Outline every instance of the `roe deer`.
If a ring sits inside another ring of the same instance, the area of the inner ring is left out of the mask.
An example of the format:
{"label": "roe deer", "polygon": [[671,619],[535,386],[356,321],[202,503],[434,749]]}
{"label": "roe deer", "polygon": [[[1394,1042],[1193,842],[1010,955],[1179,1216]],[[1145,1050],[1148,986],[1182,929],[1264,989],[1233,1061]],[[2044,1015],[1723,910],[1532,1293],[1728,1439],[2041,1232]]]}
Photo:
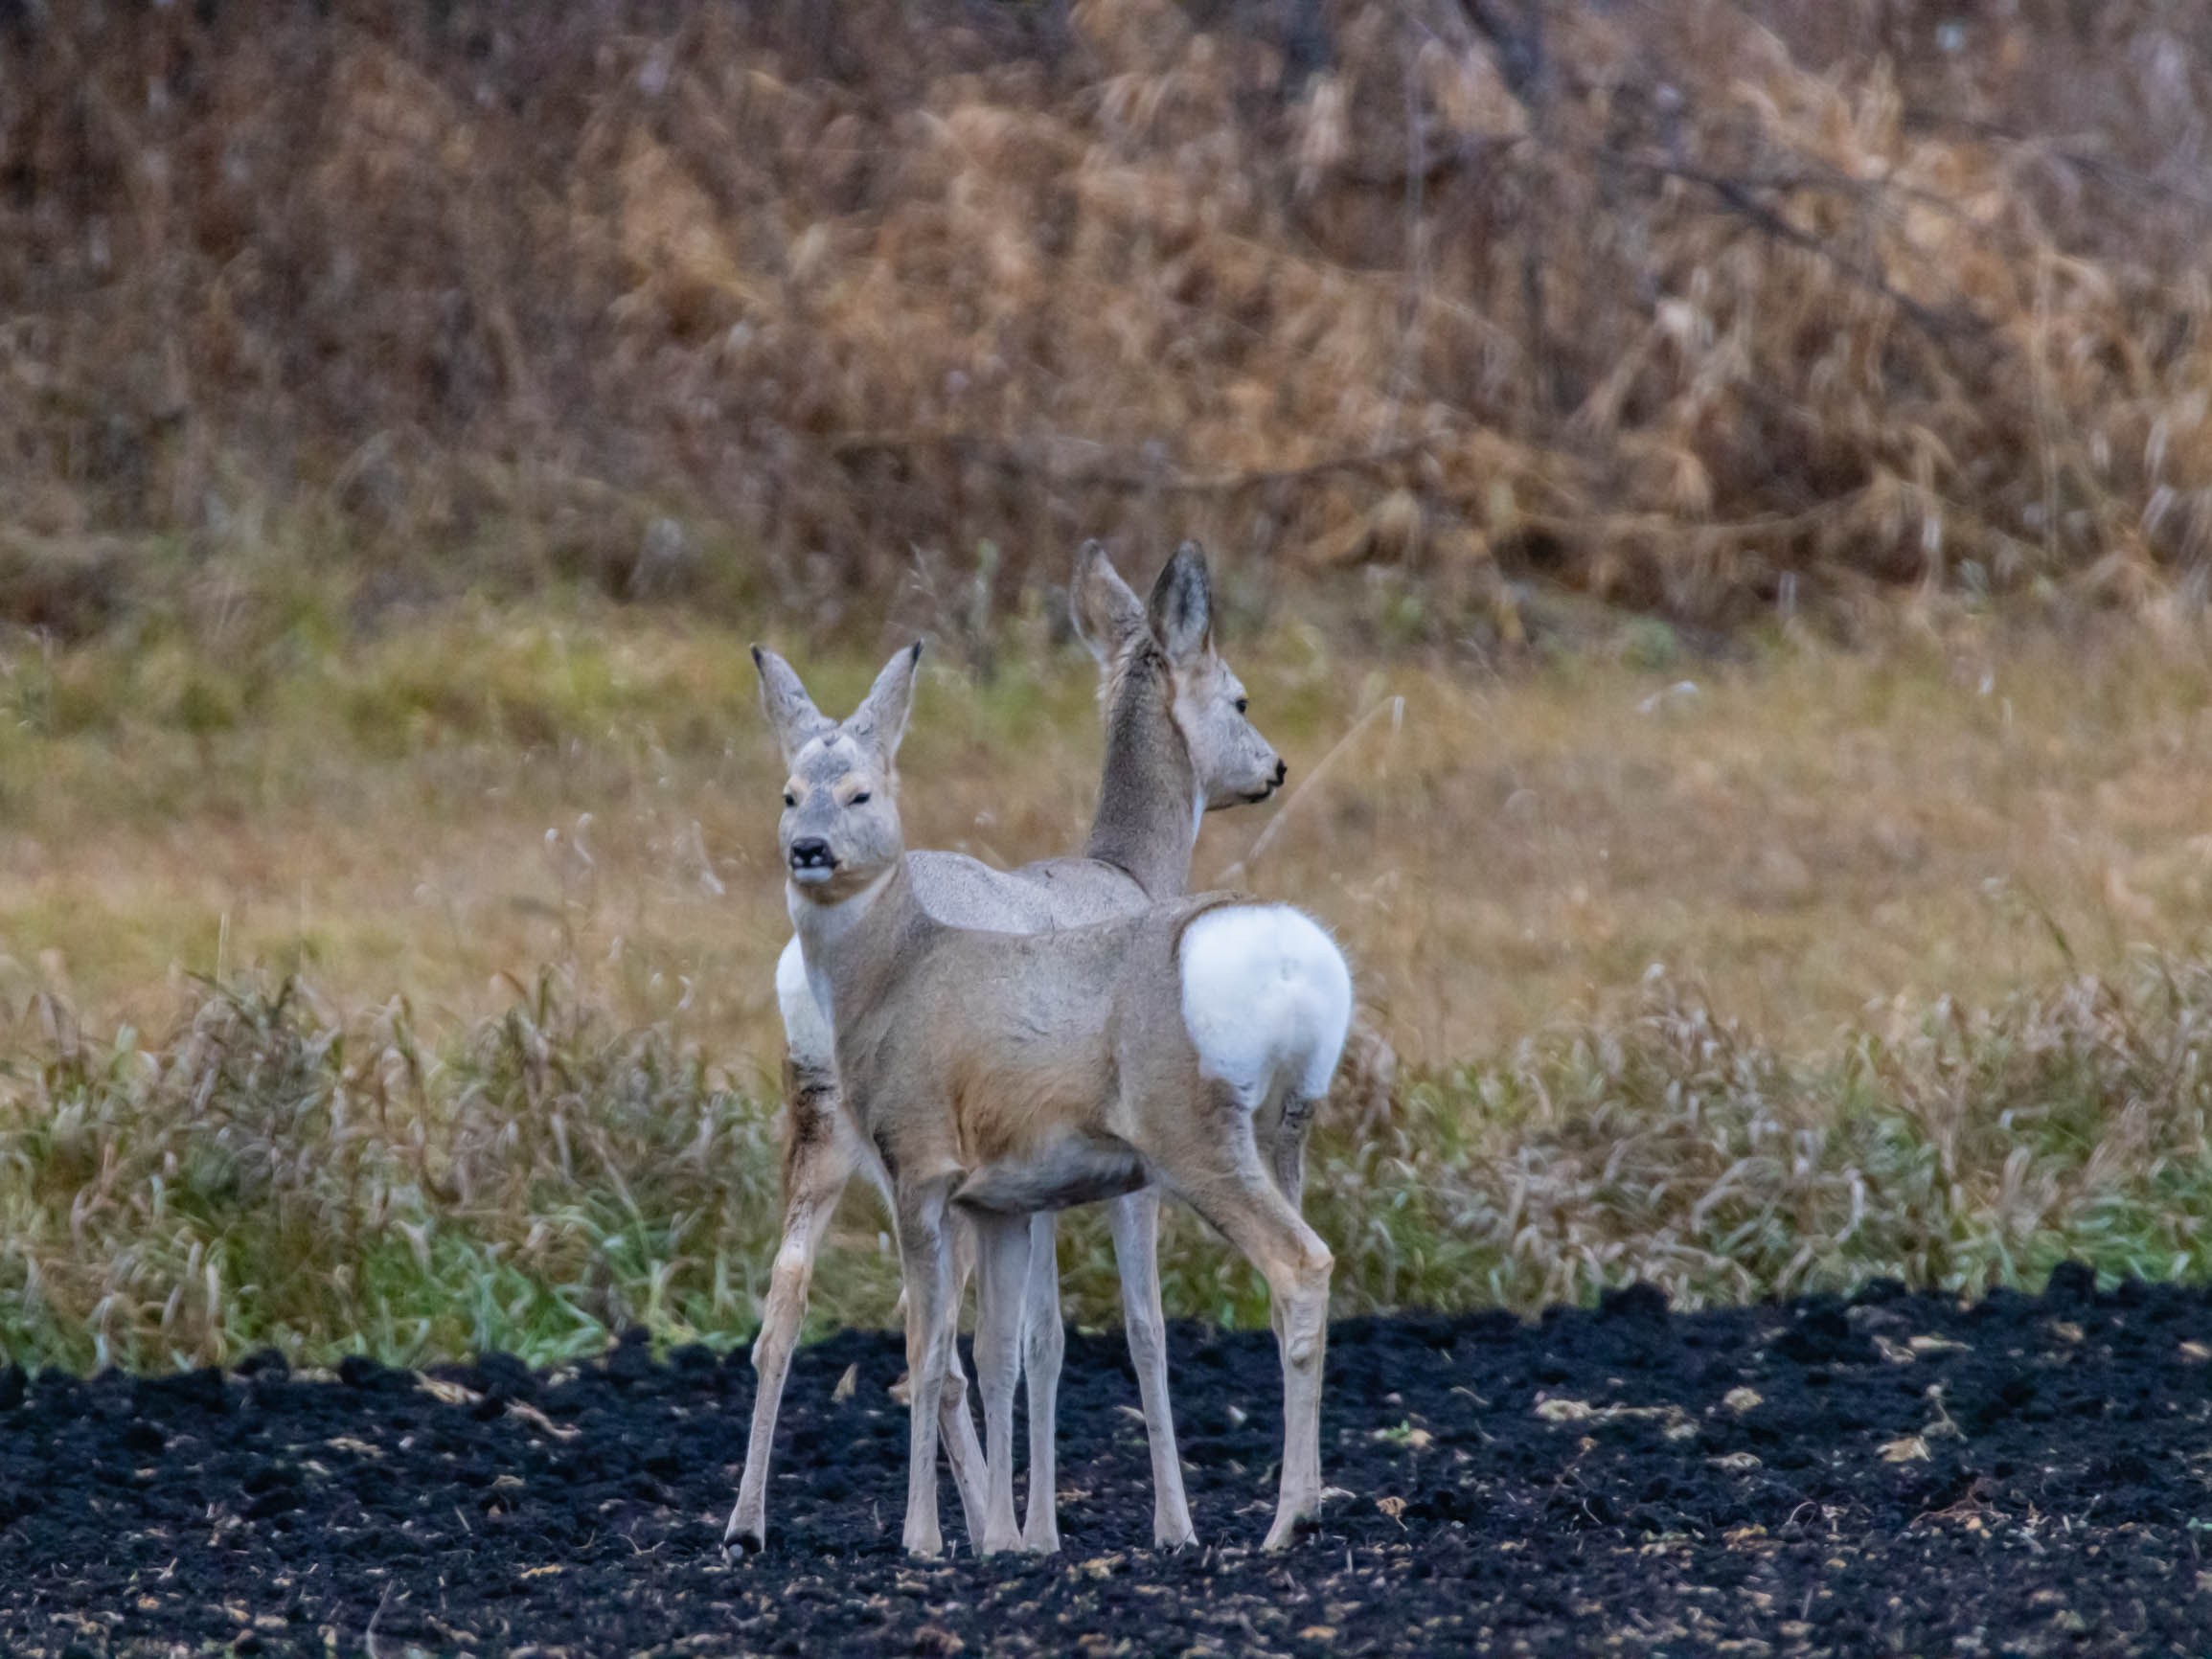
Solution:
{"label": "roe deer", "polygon": [[1019,1547],[1012,1496],[1012,1406],[1032,1214],[1163,1186],[1191,1205],[1252,1261],[1267,1282],[1284,1376],[1285,1447],[1270,1549],[1284,1546],[1321,1504],[1318,1424],[1331,1254],[1287,1196],[1261,1152],[1261,1121],[1300,1121],[1327,1089],[1349,1027],[1352,984],[1344,960],[1318,925],[1290,907],[1220,895],[1170,902],[1086,926],[1026,935],[947,926],[924,909],[902,844],[894,762],[911,704],[919,644],[891,660],[857,712],[841,725],[823,717],[784,660],[756,648],[764,707],[790,770],[778,830],[790,911],[817,1005],[830,1015],[845,1112],[860,1152],[890,1194],[906,1290],[911,1443],[903,1546],[913,1555],[940,1554],[936,1464],[940,1406],[949,1379],[958,1317],[953,1216],[964,1212],[978,1231],[979,1307],[976,1362],[985,1406],[988,1477],[981,1551]]}
{"label": "roe deer", "polygon": [[[1147,605],[1124,583],[1095,540],[1080,549],[1069,594],[1073,622],[1102,669],[1108,739],[1096,813],[1084,852],[1002,873],[957,854],[920,851],[906,855],[919,903],[933,918],[959,925],[1020,933],[1078,925],[1134,911],[1185,891],[1198,819],[1209,809],[1266,799],[1285,779],[1287,767],[1245,717],[1244,689],[1213,648],[1211,586],[1203,549],[1186,541],[1161,569]],[[746,1460],[725,1541],[756,1546],[764,1540],[766,1486],[780,1396],[804,1315],[814,1256],[843,1189],[864,1158],[843,1115],[830,1025],[816,1005],[797,936],[778,962],[777,988],[787,1041],[784,1231],[753,1354],[758,1382]],[[1156,1264],[1158,1193],[1148,1189],[1114,1200],[1111,1220],[1128,1332],[1151,1440],[1155,1489],[1154,1542],[1174,1547],[1194,1540],[1167,1399],[1165,1346]],[[1029,1395],[1029,1494],[1024,1544],[1040,1552],[1058,1548],[1053,1428],[1064,1338],[1059,1301],[1053,1216],[1036,1216],[1021,1329]],[[982,1468],[955,1356],[942,1405],[947,1453],[973,1540],[981,1534]]]}

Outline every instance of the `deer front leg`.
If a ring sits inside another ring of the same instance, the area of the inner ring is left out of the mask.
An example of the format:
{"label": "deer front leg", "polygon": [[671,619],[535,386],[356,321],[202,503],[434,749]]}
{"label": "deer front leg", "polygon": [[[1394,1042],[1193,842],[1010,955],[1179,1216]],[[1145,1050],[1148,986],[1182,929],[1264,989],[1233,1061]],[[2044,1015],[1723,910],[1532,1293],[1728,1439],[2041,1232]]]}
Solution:
{"label": "deer front leg", "polygon": [[857,1151],[841,1109],[834,1067],[817,1053],[804,1053],[795,1040],[787,1066],[787,1121],[784,1173],[786,1207],[783,1234],[752,1356],[757,1381],[751,1426],[738,1497],[725,1530],[725,1545],[757,1551],[765,1540],[764,1504],[776,1422],[790,1358],[803,1323],[815,1256],[856,1162]]}
{"label": "deer front leg", "polygon": [[[940,1403],[940,1434],[946,1463],[951,1470],[970,1547],[976,1547],[983,1534],[988,1497],[988,1473],[983,1449],[967,1404],[967,1380],[955,1340],[949,1359],[945,1389]],[[952,1247],[955,1322],[975,1264],[974,1230],[963,1212],[955,1207],[947,1211],[946,1222]],[[908,1293],[902,1286],[896,1310],[902,1321],[908,1310]],[[911,1387],[912,1375],[909,1369],[905,1386]]]}
{"label": "deer front leg", "polygon": [[1035,1554],[1058,1552],[1056,1423],[1058,1384],[1064,1355],[1065,1340],[1059,1290],[1056,1218],[1052,1212],[1039,1212],[1029,1217],[1027,1278],[1022,1306],[1022,1340],[1027,1398],[1028,1463],[1025,1517],[1020,1547]]}
{"label": "deer front leg", "polygon": [[976,1244],[974,1230],[965,1213],[949,1208],[946,1219],[950,1243],[954,1273],[952,1300],[955,1335],[948,1361],[945,1390],[940,1404],[940,1427],[946,1461],[951,1472],[971,1549],[983,1538],[988,1506],[989,1467],[967,1400],[967,1378],[960,1360],[957,1339],[958,1311],[965,1299],[967,1283],[975,1265]]}
{"label": "deer front leg", "polygon": [[901,1192],[896,1209],[906,1294],[910,1426],[909,1494],[902,1531],[902,1547],[912,1556],[938,1557],[944,1549],[938,1512],[937,1469],[941,1406],[953,1355],[957,1325],[954,1266],[945,1214],[950,1183],[940,1181],[922,1192]]}
{"label": "deer front leg", "polygon": [[1176,1550],[1196,1542],[1180,1468],[1168,1387],[1164,1322],[1157,1265],[1157,1240],[1160,1195],[1157,1188],[1148,1188],[1113,1200],[1108,1212],[1121,1284],[1126,1331],[1145,1418],[1155,1490],[1154,1547]]}
{"label": "deer front leg", "polygon": [[989,1554],[1020,1548],[1024,1541],[1015,1520],[1013,1489],[1013,1416],[1015,1389],[1021,1363],[1020,1352],[1032,1241],[1029,1218],[978,1213],[971,1217],[979,1250],[978,1312],[974,1346],[975,1367],[984,1409],[988,1490],[979,1553]]}

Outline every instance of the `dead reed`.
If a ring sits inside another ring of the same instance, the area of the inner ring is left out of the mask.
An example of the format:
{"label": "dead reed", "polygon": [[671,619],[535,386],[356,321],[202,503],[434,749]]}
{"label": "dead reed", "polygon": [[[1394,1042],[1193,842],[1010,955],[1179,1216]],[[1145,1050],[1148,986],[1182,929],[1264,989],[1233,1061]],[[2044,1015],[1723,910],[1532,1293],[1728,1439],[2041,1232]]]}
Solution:
{"label": "dead reed", "polygon": [[[358,1351],[410,1363],[500,1347],[543,1360],[592,1350],[633,1321],[667,1338],[731,1344],[748,1335],[777,1225],[773,1102],[723,1085],[664,1031],[616,1032],[548,974],[438,1057],[422,1051],[404,1003],[341,1018],[297,983],[209,985],[167,1039],[88,1041],[57,1000],[39,1004],[45,1030],[0,1072],[0,1359],[161,1368],[221,1361],[272,1343],[303,1362]],[[1642,1279],[1688,1305],[1848,1287],[1879,1275],[1958,1291],[2030,1284],[2069,1256],[2115,1276],[2201,1277],[2212,1218],[2212,967],[2146,953],[2124,968],[1972,1013],[1940,1002],[1807,1057],[1781,1054],[1661,977],[1622,1018],[1546,1029],[1500,1056],[1409,1080],[1384,1111],[1334,1114],[1314,1146],[1308,1209],[1336,1250],[1339,1308],[1536,1307]],[[1220,1322],[1265,1320],[1265,1290],[1186,1215],[1174,1214],[1162,1258],[1171,1310]],[[870,1198],[855,1197],[817,1281],[817,1322],[881,1322],[897,1284]],[[1062,1237],[1072,1317],[1110,1325],[1119,1303],[1103,1224],[1087,1212]]]}

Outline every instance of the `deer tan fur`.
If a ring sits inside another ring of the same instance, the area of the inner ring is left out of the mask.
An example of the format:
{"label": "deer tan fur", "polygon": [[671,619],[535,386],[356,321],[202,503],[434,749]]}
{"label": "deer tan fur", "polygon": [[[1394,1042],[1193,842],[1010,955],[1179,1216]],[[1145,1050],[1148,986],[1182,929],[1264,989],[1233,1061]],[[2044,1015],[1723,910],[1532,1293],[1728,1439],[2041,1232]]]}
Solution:
{"label": "deer tan fur", "polygon": [[[1188,541],[1163,566],[1147,606],[1121,580],[1096,541],[1080,550],[1069,593],[1076,629],[1100,663],[1108,739],[1096,815],[1083,853],[1000,872],[955,853],[914,852],[906,859],[922,909],[942,921],[1015,933],[1086,924],[1184,892],[1201,812],[1267,797],[1284,780],[1284,763],[1244,716],[1244,690],[1213,648],[1211,588],[1203,550]],[[839,1196],[856,1168],[881,1178],[844,1114],[830,1027],[815,999],[796,935],[777,966],[777,991],[787,1032],[786,1222],[753,1353],[758,1384],[744,1470],[725,1536],[751,1546],[764,1540],[766,1486],[778,1403],[804,1314],[814,1257]],[[1157,1276],[1158,1192],[1146,1189],[1113,1200],[1110,1215],[1131,1354],[1148,1425],[1155,1488],[1154,1541],[1172,1547],[1194,1540],[1167,1397],[1165,1335]],[[1035,1216],[1017,1335],[1029,1392],[1029,1497],[1022,1540],[1033,1551],[1058,1548],[1054,1440],[1058,1379],[1064,1352],[1052,1214]],[[955,1357],[942,1402],[945,1442],[972,1540],[981,1534],[982,1461]],[[956,1280],[965,1283],[969,1242],[956,1216]]]}
{"label": "deer tan fur", "polygon": [[1254,1262],[1268,1284],[1285,1380],[1285,1449],[1270,1547],[1281,1547],[1320,1505],[1319,1406],[1331,1255],[1279,1185],[1262,1149],[1262,1123],[1290,1121],[1326,1089],[1348,1030],[1352,986],[1343,959],[1317,925],[1291,908],[1223,896],[1175,900],[1083,927],[1024,936],[946,925],[924,908],[902,846],[893,764],[910,705],[919,646],[894,658],[852,718],[831,726],[780,658],[758,650],[764,707],[791,770],[779,829],[790,909],[817,1002],[830,1015],[846,1116],[889,1187],[905,1283],[912,1436],[904,1548],[921,1556],[940,1553],[936,1464],[941,1404],[950,1378],[957,1311],[956,1217],[964,1213],[977,1231],[979,1307],[976,1364],[987,1426],[983,1551],[1018,1547],[1012,1493],[1012,1407],[1033,1214],[1161,1185],[1194,1207]]}

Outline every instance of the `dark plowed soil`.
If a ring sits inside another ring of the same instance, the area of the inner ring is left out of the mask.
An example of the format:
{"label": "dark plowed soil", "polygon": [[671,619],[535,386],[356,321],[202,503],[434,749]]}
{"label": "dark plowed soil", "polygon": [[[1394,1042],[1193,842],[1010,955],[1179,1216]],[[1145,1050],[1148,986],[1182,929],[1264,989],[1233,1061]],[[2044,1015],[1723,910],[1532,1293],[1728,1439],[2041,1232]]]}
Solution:
{"label": "dark plowed soil", "polygon": [[2096,1297],[2077,1271],[2041,1301],[2002,1294],[1972,1307],[1898,1294],[1674,1318],[1641,1291],[1525,1329],[1500,1317],[1346,1321],[1332,1332],[1325,1447],[1340,1496],[1314,1535],[1280,1558],[1257,1554],[1271,1500],[1279,1385],[1270,1337],[1174,1332],[1176,1401],[1201,1549],[1151,1555],[1147,1454],[1118,1339],[1073,1341],[1061,1420],[1064,1555],[1055,1558],[910,1564],[897,1551],[906,1419],[886,1392],[902,1368],[893,1337],[846,1334],[804,1353],[791,1380],[765,1554],[725,1562],[719,1541],[742,1450],[751,1379],[746,1363],[690,1350],[658,1366],[635,1344],[574,1373],[540,1375],[500,1359],[422,1378],[360,1363],[310,1381],[271,1363],[152,1381],[0,1373],[0,1647],[11,1653],[237,1651],[1057,1654],[1585,1652],[2203,1653],[2212,1647],[2212,1564],[2199,1549],[2212,1516],[2212,1297],[2136,1286]]}

